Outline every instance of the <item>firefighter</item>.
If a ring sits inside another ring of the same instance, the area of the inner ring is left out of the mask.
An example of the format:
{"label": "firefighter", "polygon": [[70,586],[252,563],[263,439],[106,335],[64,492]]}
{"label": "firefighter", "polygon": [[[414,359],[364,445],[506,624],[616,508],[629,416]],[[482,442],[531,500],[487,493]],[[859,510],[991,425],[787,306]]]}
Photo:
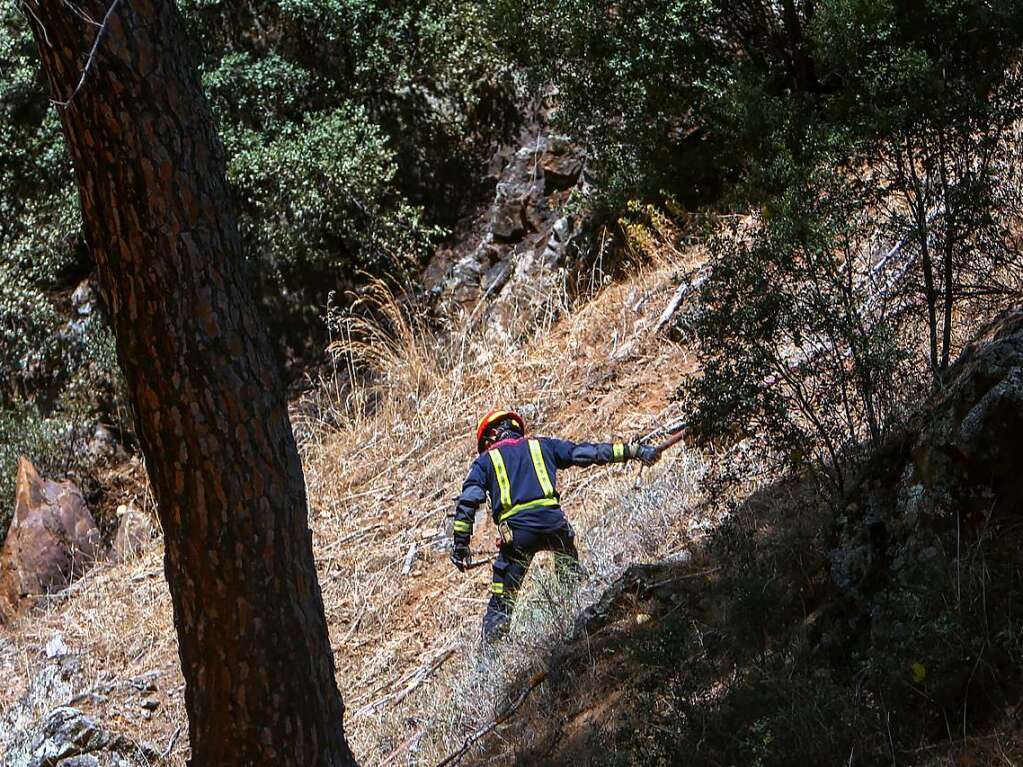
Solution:
{"label": "firefighter", "polygon": [[616,443],[577,443],[546,437],[525,437],[526,427],[523,418],[513,410],[493,410],[480,420],[476,433],[478,457],[472,464],[457,501],[453,527],[452,562],[461,572],[471,565],[470,543],[476,511],[489,494],[493,518],[499,533],[499,554],[493,565],[491,596],[483,621],[483,636],[488,642],[498,638],[507,630],[516,595],[534,555],[541,551],[553,551],[558,575],[580,571],[574,533],[561,508],[556,487],[556,470],[624,462],[634,458],[650,466],[661,457],[658,449],[649,445]]}

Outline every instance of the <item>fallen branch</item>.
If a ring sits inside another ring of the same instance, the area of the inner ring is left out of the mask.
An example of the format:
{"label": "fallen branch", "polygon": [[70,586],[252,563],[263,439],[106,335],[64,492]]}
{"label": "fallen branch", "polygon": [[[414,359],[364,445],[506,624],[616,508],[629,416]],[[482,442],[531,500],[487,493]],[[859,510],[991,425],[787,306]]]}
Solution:
{"label": "fallen branch", "polygon": [[182,727],[179,725],[174,731],[164,749],[160,754],[160,760],[165,759],[170,755],[174,748],[181,733]]}
{"label": "fallen branch", "polygon": [[405,684],[404,688],[392,691],[375,701],[362,707],[351,716],[353,720],[382,707],[385,704],[392,701],[396,703],[401,701],[416,689],[448,660],[454,654],[457,644],[452,645],[440,651],[433,661],[411,672],[398,681],[397,686]]}
{"label": "fallen branch", "polygon": [[413,564],[418,548],[414,541],[410,546],[405,556],[401,572],[402,576],[408,576],[411,572]]}
{"label": "fallen branch", "polygon": [[146,571],[132,576],[128,581],[132,583],[137,583],[145,580],[163,577],[164,572],[162,568],[156,570]]}
{"label": "fallen branch", "polygon": [[379,767],[385,767],[390,764],[407,751],[413,748],[422,738],[427,730],[423,729],[411,735],[396,748],[380,763]]}
{"label": "fallen branch", "polygon": [[690,282],[684,282],[679,285],[668,305],[662,313],[654,329],[655,334],[659,332],[667,323],[672,317],[687,294],[700,288],[707,280],[711,271],[706,268],[699,273],[695,279]]}
{"label": "fallen branch", "polygon": [[380,529],[384,526],[381,522],[353,532],[348,534],[326,546],[316,553],[322,558],[326,554],[331,554],[338,548],[344,545],[366,537]]}
{"label": "fallen branch", "polygon": [[527,687],[522,691],[510,707],[496,717],[489,723],[468,737],[458,751],[454,752],[438,763],[435,767],[444,767],[458,763],[473,745],[492,731],[499,725],[509,720],[518,710],[533,690],[546,679],[547,671],[541,671],[532,676]]}

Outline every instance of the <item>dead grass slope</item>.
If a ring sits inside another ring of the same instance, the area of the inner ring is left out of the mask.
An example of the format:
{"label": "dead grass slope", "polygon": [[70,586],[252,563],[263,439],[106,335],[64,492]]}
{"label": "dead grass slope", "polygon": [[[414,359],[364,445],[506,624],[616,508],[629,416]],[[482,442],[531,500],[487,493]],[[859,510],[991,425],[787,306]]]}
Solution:
{"label": "dead grass slope", "polygon": [[[295,419],[309,488],[311,524],[340,686],[346,700],[346,730],[361,764],[433,764],[493,715],[508,683],[541,660],[569,629],[575,613],[635,559],[652,560],[681,549],[709,523],[686,517],[695,504],[702,456],[681,449],[645,477],[642,489],[634,489],[635,468],[607,468],[565,473],[561,487],[564,505],[580,535],[591,580],[575,594],[561,594],[545,572],[549,563],[539,558],[526,588],[510,642],[499,656],[482,655],[476,639],[490,575],[485,567],[463,576],[447,562],[448,513],[473,454],[470,433],[479,414],[497,404],[510,403],[525,410],[535,432],[579,439],[630,438],[677,414],[669,398],[681,378],[696,367],[690,353],[656,334],[655,326],[680,277],[697,267],[701,255],[695,251],[667,254],[569,308],[563,295],[550,296],[552,310],[524,340],[511,340],[483,324],[472,323],[443,339],[379,290],[376,299],[389,321],[372,325],[353,319],[335,343],[339,361],[370,373],[373,384],[351,390],[330,379],[296,409]],[[107,726],[163,748],[174,742],[167,763],[183,765],[187,756],[187,729],[170,607],[158,546],[130,564],[103,567],[0,634],[0,713],[9,708],[46,661],[42,648],[58,632],[88,671],[77,681],[78,703]],[[481,517],[473,547],[483,555],[492,547],[492,525]],[[156,696],[160,704],[153,714],[141,709],[140,700]]]}

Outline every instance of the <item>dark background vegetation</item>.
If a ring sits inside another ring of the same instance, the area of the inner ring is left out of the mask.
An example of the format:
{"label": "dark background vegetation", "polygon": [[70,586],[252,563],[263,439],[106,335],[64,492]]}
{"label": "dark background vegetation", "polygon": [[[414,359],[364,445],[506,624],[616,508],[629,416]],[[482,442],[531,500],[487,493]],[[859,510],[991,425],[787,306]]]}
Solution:
{"label": "dark background vegetation", "polygon": [[[369,273],[411,286],[433,245],[474,207],[487,186],[484,164],[517,123],[519,98],[512,72],[486,30],[482,8],[464,1],[394,3],[360,0],[297,0],[241,3],[186,0],[181,3],[227,156],[252,283],[291,376],[300,380],[306,367],[322,361],[328,299],[358,287]],[[6,519],[12,498],[14,461],[19,453],[30,454],[44,472],[90,474],[94,461],[88,451],[97,419],[117,431],[128,424],[115,399],[117,373],[112,344],[98,296],[81,312],[71,293],[94,269],[82,237],[72,172],[27,25],[16,4],[6,5],[0,18],[0,504]]]}

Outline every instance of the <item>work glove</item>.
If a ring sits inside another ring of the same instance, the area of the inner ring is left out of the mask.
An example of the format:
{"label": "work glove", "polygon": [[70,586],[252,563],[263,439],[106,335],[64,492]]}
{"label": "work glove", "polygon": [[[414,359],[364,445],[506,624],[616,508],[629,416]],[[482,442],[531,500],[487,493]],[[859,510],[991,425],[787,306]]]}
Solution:
{"label": "work glove", "polygon": [[472,558],[470,550],[466,544],[453,544],[450,558],[455,567],[460,571],[464,572],[472,563]]}
{"label": "work glove", "polygon": [[660,458],[660,453],[654,446],[638,443],[634,443],[627,446],[627,451],[626,453],[629,458],[639,460],[646,466],[650,466],[657,462]]}

